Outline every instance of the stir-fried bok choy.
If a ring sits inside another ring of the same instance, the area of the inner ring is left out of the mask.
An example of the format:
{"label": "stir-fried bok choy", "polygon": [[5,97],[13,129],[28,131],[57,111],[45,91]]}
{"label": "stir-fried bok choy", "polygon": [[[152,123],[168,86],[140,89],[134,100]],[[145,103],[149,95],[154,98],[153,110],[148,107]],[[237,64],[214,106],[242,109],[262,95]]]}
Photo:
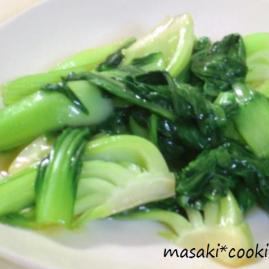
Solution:
{"label": "stir-fried bok choy", "polygon": [[[189,13],[180,16],[167,18],[150,33],[137,39],[131,37],[99,48],[85,50],[67,58],[47,72],[25,76],[3,84],[0,92],[3,105],[0,111],[0,221],[7,224],[35,229],[42,229],[53,226],[69,228],[77,228],[89,221],[110,217],[152,220],[163,223],[171,230],[162,234],[177,245],[189,248],[221,243],[237,248],[251,248],[254,243],[252,234],[245,217],[254,206],[259,207],[269,213],[269,72],[269,33],[256,33],[244,36],[234,32],[217,41],[195,35],[193,22]],[[229,259],[224,254],[216,260],[230,266],[238,266],[253,261],[253,259]]]}

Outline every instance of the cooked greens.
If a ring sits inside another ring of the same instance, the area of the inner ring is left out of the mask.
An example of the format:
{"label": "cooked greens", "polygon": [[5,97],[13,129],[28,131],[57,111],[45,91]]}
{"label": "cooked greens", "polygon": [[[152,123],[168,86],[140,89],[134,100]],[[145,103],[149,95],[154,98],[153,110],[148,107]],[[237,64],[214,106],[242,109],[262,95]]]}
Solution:
{"label": "cooked greens", "polygon": [[191,60],[191,70],[194,74],[196,76],[203,81],[203,91],[206,96],[213,98],[217,96],[222,91],[229,91],[235,82],[244,82],[247,72],[245,47],[241,36],[237,34],[232,34],[225,37],[220,41],[214,43],[210,46],[206,45],[201,45],[201,42],[194,53]]}
{"label": "cooked greens", "polygon": [[202,209],[206,203],[218,200],[232,190],[242,210],[245,212],[256,203],[268,211],[269,187],[269,160],[260,159],[240,145],[233,143],[227,143],[219,147],[211,150],[203,151],[195,160],[191,162],[177,174],[177,186],[176,195],[178,203],[184,208],[189,208]]}
{"label": "cooked greens", "polygon": [[[186,217],[175,213],[159,209],[155,209],[148,211],[142,211],[128,215],[128,219],[142,219],[158,221],[166,225],[169,229],[169,231],[163,233],[165,237],[175,242],[177,245],[189,248],[206,249],[208,244],[216,246],[220,243],[228,246],[232,246],[236,249],[248,249],[253,247],[253,238],[249,227],[245,221],[235,199],[229,191],[223,198],[216,202],[209,202],[204,206],[202,211],[191,209],[186,209]],[[236,257],[233,259],[229,258],[225,253],[214,258],[218,261],[229,266],[240,266],[251,262],[252,260],[245,257],[241,259]]]}
{"label": "cooked greens", "polygon": [[39,165],[39,169],[35,184],[36,198],[36,219],[38,223],[47,225],[50,224],[64,224],[68,225],[72,220],[74,212],[74,207],[76,196],[78,182],[78,178],[81,168],[82,163],[81,158],[86,142],[88,131],[87,129],[65,129],[55,142],[55,144],[48,157],[42,160]]}
{"label": "cooked greens", "polygon": [[269,33],[253,33],[255,34],[250,34],[244,37],[244,43],[246,48],[248,72],[246,77],[247,83],[254,87],[258,90],[261,88],[266,91],[267,86],[266,85],[268,81],[268,74],[269,68],[268,70],[269,40]]}
{"label": "cooked greens", "polygon": [[[86,129],[66,129],[57,139],[48,157],[42,160],[38,167],[36,164],[8,177],[0,185],[0,193],[4,193],[0,197],[0,216],[7,215],[6,222],[10,215],[14,221],[14,213],[20,212],[17,217],[23,218],[25,213],[21,210],[30,206],[35,206],[34,210],[37,220],[37,227],[50,224],[65,224],[70,227],[70,220],[74,217],[77,224],[89,219],[103,218],[114,214],[143,204],[168,198],[173,196],[175,192],[175,175],[170,172],[164,159],[158,149],[150,142],[143,138],[131,135],[120,135],[104,136],[93,139],[85,145],[85,136],[89,133]],[[23,194],[14,199],[11,193],[19,193],[23,190]],[[84,145],[86,151],[81,155]]]}
{"label": "cooked greens", "polygon": [[173,196],[175,191],[175,183],[174,176],[169,170],[166,163],[158,149],[151,143],[143,138],[127,135],[121,135],[117,136],[106,136],[93,140],[87,145],[84,157],[84,164],[81,175],[78,197],[75,210],[77,214],[81,215],[78,220],[78,222],[89,219],[94,219],[106,217],[143,204],[164,199]]}
{"label": "cooked greens", "polygon": [[[155,70],[164,69],[170,73],[171,75],[175,77],[181,73],[187,66],[191,56],[194,43],[193,22],[191,17],[188,13],[181,16],[167,18],[160,26],[155,28],[152,32],[139,40],[123,51],[124,57],[123,61],[125,64],[129,64],[137,58],[147,56],[152,53],[161,53],[162,55],[161,59],[156,62]],[[168,41],[169,45],[166,45]]]}
{"label": "cooked greens", "polygon": [[97,48],[89,49],[80,52],[68,58],[61,62],[54,68],[48,72],[44,73],[30,75],[18,78],[9,82],[5,83],[2,88],[3,88],[3,97],[5,104],[10,105],[17,102],[27,96],[37,92],[40,88],[49,83],[55,83],[60,82],[62,77],[64,77],[73,72],[85,72],[93,70],[97,68],[103,61],[117,50],[118,51],[132,44],[136,40],[133,38],[128,38],[128,39],[117,42]]}
{"label": "cooked greens", "polygon": [[[194,38],[192,18],[187,14],[177,17],[169,18],[149,34],[137,40],[131,38],[99,48],[84,51],[68,58],[51,71],[41,74],[26,76],[7,83],[2,87],[4,106],[0,111],[0,161],[4,170],[0,185],[0,220],[5,223],[32,228],[43,228],[49,225],[63,224],[67,227],[76,227],[88,221],[113,216],[161,221],[172,230],[164,235],[181,246],[191,247],[196,246],[205,247],[207,243],[216,244],[220,241],[241,248],[248,248],[253,246],[252,234],[243,216],[256,205],[269,213],[269,82],[268,78],[269,62],[269,33],[255,34],[244,37],[236,33],[229,34],[219,41],[212,41],[208,37]],[[247,263],[247,259],[229,259],[221,256],[218,261],[235,266]]]}
{"label": "cooked greens", "polygon": [[[98,89],[85,81],[75,81],[67,84],[69,90],[76,98],[70,99],[69,95],[61,93],[67,89],[61,90],[56,84],[53,91],[51,85],[45,85],[46,91],[43,89],[31,95],[12,105],[6,107],[0,111],[0,150],[7,150],[27,143],[39,136],[50,131],[58,130],[67,126],[87,126],[99,123],[106,119],[112,111],[112,106],[109,100],[103,97]],[[87,112],[80,107],[82,103]]]}
{"label": "cooked greens", "polygon": [[269,121],[269,109],[268,111],[269,100],[263,95],[248,88],[248,86],[241,84],[234,85],[234,89],[236,100],[239,106],[238,113],[234,117],[234,121],[237,129],[240,134],[245,140],[246,142],[256,155],[260,157],[269,157],[269,149],[268,145],[269,137],[269,132],[267,128]]}

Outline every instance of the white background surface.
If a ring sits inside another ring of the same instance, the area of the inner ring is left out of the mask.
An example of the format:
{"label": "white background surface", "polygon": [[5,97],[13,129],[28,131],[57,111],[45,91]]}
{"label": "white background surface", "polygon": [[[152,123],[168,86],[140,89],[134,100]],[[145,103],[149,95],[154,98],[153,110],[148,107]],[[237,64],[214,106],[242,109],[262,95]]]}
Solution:
{"label": "white background surface", "polygon": [[[260,31],[268,31],[269,23],[268,15],[269,3],[265,0],[248,1],[240,0],[168,0],[164,1],[150,0],[48,0],[45,4],[38,6],[32,10],[19,16],[16,20],[0,25],[0,82],[25,74],[45,69],[56,61],[73,52],[132,34],[139,35],[153,26],[166,16],[190,11],[193,15],[198,35],[207,35],[217,38],[232,32],[246,33]],[[210,261],[193,261],[173,259],[164,260],[161,255],[163,247],[170,247],[168,243],[156,235],[161,228],[158,224],[136,223],[97,222],[90,224],[86,230],[76,235],[68,233],[57,236],[57,240],[49,240],[40,235],[0,225],[0,255],[20,264],[26,264],[32,268],[53,269],[87,269],[91,268],[144,269],[157,269],[194,268],[223,268]],[[269,225],[268,217],[261,213],[253,215],[249,218],[257,239],[262,242],[269,241],[268,229]],[[0,15],[3,10],[3,2],[7,8],[13,0],[6,1],[0,0]],[[251,268],[268,268],[267,261],[262,262]],[[10,269],[7,264],[0,264],[1,269]],[[17,3],[21,3],[25,0],[18,0]]]}
{"label": "white background surface", "polygon": [[20,12],[26,9],[31,7],[33,4],[37,3],[38,0],[0,0],[0,22],[2,22],[16,15]]}

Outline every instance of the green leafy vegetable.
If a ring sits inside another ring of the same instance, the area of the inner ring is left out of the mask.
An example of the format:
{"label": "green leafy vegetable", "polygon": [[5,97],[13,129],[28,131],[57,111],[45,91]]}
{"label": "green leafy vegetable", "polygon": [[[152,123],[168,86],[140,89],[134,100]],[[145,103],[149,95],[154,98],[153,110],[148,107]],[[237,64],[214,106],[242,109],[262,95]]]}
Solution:
{"label": "green leafy vegetable", "polygon": [[[243,219],[243,214],[256,205],[269,212],[269,102],[268,55],[269,35],[265,33],[253,34],[242,38],[239,34],[231,34],[214,43],[208,37],[194,38],[192,18],[187,14],[177,17],[169,18],[151,33],[135,42],[130,39],[99,48],[88,50],[72,56],[48,73],[27,76],[7,83],[0,90],[6,107],[0,105],[0,160],[1,164],[0,199],[0,222],[36,229],[47,225],[64,224],[68,227],[74,227],[90,220],[122,215],[133,218],[156,220],[165,223],[172,231],[163,234],[181,246],[205,248],[208,243],[216,245],[220,242],[234,248],[251,248],[253,243],[249,228]],[[220,255],[218,261],[231,266],[242,265],[250,261],[246,259],[227,259],[227,255]],[[41,138],[49,136],[56,141],[53,147]],[[90,128],[91,140],[85,143]],[[45,150],[41,149],[43,145],[47,146]],[[26,143],[31,143],[24,149]],[[43,159],[49,152],[49,157]]]}
{"label": "green leafy vegetable", "polygon": [[244,82],[247,71],[245,49],[243,40],[241,36],[237,34],[232,34],[225,37],[220,41],[214,43],[210,46],[207,44],[192,55],[191,65],[191,69],[195,76],[199,78],[204,82],[203,87],[204,94],[210,98],[214,98],[222,91],[227,91],[231,90],[232,85],[236,82]]}
{"label": "green leafy vegetable", "polygon": [[4,104],[9,106],[22,100],[22,99],[35,93],[47,84],[50,83],[57,83],[61,81],[61,78],[66,76],[72,72],[85,72],[89,70],[89,68],[85,66],[80,66],[75,68],[69,69],[60,70],[37,74],[24,76],[3,84],[2,88],[3,92],[3,98]]}
{"label": "green leafy vegetable", "polygon": [[269,63],[268,59],[269,55],[269,33],[254,33],[244,37],[244,42],[246,49],[247,57],[247,61],[248,71],[246,80],[248,84],[249,84],[256,89],[257,87],[261,87],[266,84],[269,78],[268,73],[269,75]]}
{"label": "green leafy vegetable", "polygon": [[23,210],[18,213],[11,213],[4,216],[0,218],[0,221],[5,224],[14,226],[18,227],[22,228],[20,227],[31,229],[39,229],[40,227],[35,221],[35,217],[34,212],[31,207]]}
{"label": "green leafy vegetable", "polygon": [[89,114],[88,108],[86,108],[79,98],[76,95],[69,87],[65,81],[62,82],[53,84],[48,84],[40,89],[45,92],[57,92],[62,94],[66,96],[77,109],[86,114]]}
{"label": "green leafy vegetable", "polygon": [[76,81],[74,82],[67,83],[68,87],[73,91],[75,95],[89,112],[89,115],[82,112],[80,107],[74,106],[72,102],[64,94],[57,92],[38,92],[24,99],[23,100],[0,111],[0,150],[5,150],[19,146],[30,141],[46,132],[60,129],[66,126],[72,126],[93,125],[101,122],[107,118],[112,111],[112,106],[109,100],[101,96],[100,91],[94,86],[85,81]]}
{"label": "green leafy vegetable", "polygon": [[233,86],[235,95],[239,108],[238,113],[234,117],[235,126],[240,134],[257,156],[262,157],[269,157],[269,131],[267,127],[269,123],[269,101],[266,97],[259,93],[251,90],[250,88],[243,84],[237,84]]}
{"label": "green leafy vegetable", "polygon": [[202,209],[205,203],[218,200],[225,195],[231,190],[236,197],[241,208],[246,211],[257,203],[262,207],[268,211],[269,189],[269,164],[268,160],[259,159],[249,151],[237,144],[231,143],[227,143],[220,147],[212,150],[202,152],[196,159],[192,161],[181,171],[177,175],[177,200],[182,208],[191,208]]}
{"label": "green leafy vegetable", "polygon": [[[171,230],[161,233],[167,238],[171,240],[181,247],[191,249],[193,248],[206,250],[208,244],[213,247],[217,248],[219,243],[225,245],[229,248],[233,247],[236,249],[248,249],[253,247],[253,238],[248,224],[244,221],[243,216],[234,197],[231,193],[229,193],[218,202],[207,203],[202,212],[191,209],[186,209],[187,218],[184,217],[176,213],[158,209],[154,209],[144,212],[138,212],[127,216],[126,219],[141,219],[158,221],[166,225]],[[241,266],[254,260],[246,258],[231,258],[225,253],[219,253],[218,257],[213,259],[228,266]]]}
{"label": "green leafy vegetable", "polygon": [[0,201],[1,199],[0,208],[0,216],[2,216],[9,213],[16,212],[26,207],[31,206],[34,202],[34,189],[36,174],[36,168],[32,167],[29,167],[24,169],[24,170],[7,177],[4,181],[2,180],[0,184]]}
{"label": "green leafy vegetable", "polygon": [[194,43],[193,23],[190,14],[185,14],[177,17],[170,17],[157,27],[150,33],[140,39],[127,49],[123,51],[125,58],[122,64],[130,64],[134,59],[143,57],[155,53],[162,53],[162,61],[156,61],[155,70],[166,70],[174,77],[180,74],[186,67],[190,59]]}
{"label": "green leafy vegetable", "polygon": [[265,32],[258,32],[256,33],[252,33],[247,35],[243,37],[243,39],[246,49],[247,57],[254,55],[259,52],[268,50],[269,44],[269,34]]}
{"label": "green leafy vegetable", "polygon": [[156,71],[156,66],[162,66],[163,64],[162,53],[158,52],[154,53],[152,53],[144,57],[132,59],[131,65],[143,68],[143,70],[148,71]]}
{"label": "green leafy vegetable", "polygon": [[143,92],[138,92],[141,88],[136,83],[136,81],[132,81],[132,77],[126,77],[127,81],[119,81],[118,79],[114,79],[104,74],[98,73],[87,73],[83,74],[79,74],[78,76],[75,75],[69,78],[70,80],[85,79],[89,81],[93,84],[107,91],[111,94],[115,96],[119,97],[132,104],[140,106],[145,108],[157,114],[169,119],[174,120],[174,116],[170,108],[161,106],[165,104],[165,100],[159,100],[163,103],[159,104],[156,102],[152,102],[147,98],[150,97],[150,92],[145,91]]}
{"label": "green leafy vegetable", "polygon": [[[78,217],[75,223],[80,223],[85,220],[103,218],[122,211],[147,203],[171,197],[175,194],[175,177],[169,170],[166,163],[158,149],[151,143],[143,138],[127,135],[119,135],[117,136],[105,136],[91,140],[87,146],[84,154],[81,174],[79,176],[74,216]],[[41,167],[45,164],[45,169],[40,170],[37,185],[37,199],[35,195],[34,188],[37,168],[33,167],[29,175],[26,169],[21,172],[13,176],[8,177],[6,182],[0,183],[0,193],[4,192],[0,199],[0,216],[15,213],[32,205],[37,201],[37,218],[40,223],[69,222],[74,195],[75,185],[72,184],[77,165],[73,165],[78,156],[74,152],[80,153],[80,141],[85,136],[85,131],[67,129],[58,139],[50,156],[49,165],[46,169],[46,159],[42,162]],[[17,202],[10,193],[19,193],[22,189],[24,194],[18,197]]]}
{"label": "green leafy vegetable", "polygon": [[194,46],[193,51],[194,54],[200,51],[210,50],[209,49],[211,48],[212,44],[211,40],[207,37],[202,37],[198,39],[197,39]]}
{"label": "green leafy vegetable", "polygon": [[131,44],[135,42],[135,39],[131,39],[133,38],[126,40],[126,42],[118,49],[114,52],[107,56],[107,57],[104,62],[101,63],[97,68],[98,71],[103,71],[111,69],[118,67],[121,63],[124,57],[123,52],[122,54],[123,49],[128,48]]}
{"label": "green leafy vegetable", "polygon": [[142,138],[128,135],[121,135],[117,136],[107,136],[91,141],[86,148],[83,167],[75,210],[77,214],[82,214],[78,220],[79,223],[89,219],[103,218],[148,202],[157,201],[173,196],[175,191],[175,184],[174,175],[170,173],[164,159],[159,151],[153,144]]}
{"label": "green leafy vegetable", "polygon": [[36,92],[45,85],[49,83],[56,83],[60,82],[62,77],[64,77],[73,72],[85,72],[93,70],[99,66],[107,57],[111,57],[110,54],[114,55],[115,51],[120,52],[122,49],[127,47],[136,40],[133,38],[130,38],[114,43],[100,47],[86,50],[79,53],[71,56],[67,58],[61,63],[57,65],[54,69],[48,72],[44,73],[37,74],[24,76],[6,83],[2,86],[4,103],[7,105],[11,105]]}
{"label": "green leafy vegetable", "polygon": [[221,140],[221,127],[226,124],[226,115],[221,107],[210,102],[200,93],[198,89],[186,84],[177,84],[177,87],[169,87],[173,92],[173,99],[174,109],[177,116],[178,126],[178,134],[181,139],[186,143],[198,149],[208,148],[219,144]]}
{"label": "green leafy vegetable", "polygon": [[[206,148],[218,145],[221,140],[220,130],[222,126],[226,124],[226,117],[222,107],[207,100],[198,89],[187,84],[180,83],[176,83],[172,77],[167,73],[158,71],[152,72],[146,72],[141,74],[133,75],[127,70],[121,70],[121,76],[115,77],[109,73],[87,73],[69,76],[68,80],[84,79],[89,81],[102,89],[108,91],[110,97],[115,96],[119,97],[132,106],[127,112],[132,119],[132,124],[136,113],[129,110],[138,110],[133,108],[136,106],[142,108],[146,111],[143,116],[149,120],[150,115],[148,111],[161,117],[155,127],[156,136],[158,132],[163,133],[161,126],[165,126],[170,125],[170,129],[175,140],[179,139],[192,148],[200,150]],[[141,126],[145,128],[145,123]]]}
{"label": "green leafy vegetable", "polygon": [[87,129],[66,129],[58,138],[48,158],[44,159],[40,164],[36,182],[36,218],[38,223],[43,224],[62,224],[66,225],[70,224],[73,218],[77,187],[78,176],[80,172],[81,164],[81,158],[86,142],[86,137],[89,133]]}

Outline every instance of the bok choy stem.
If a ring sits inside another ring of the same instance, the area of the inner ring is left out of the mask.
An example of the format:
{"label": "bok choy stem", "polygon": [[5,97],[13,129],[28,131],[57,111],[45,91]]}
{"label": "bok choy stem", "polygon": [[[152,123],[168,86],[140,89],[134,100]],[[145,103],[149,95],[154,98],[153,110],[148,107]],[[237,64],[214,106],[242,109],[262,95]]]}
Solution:
{"label": "bok choy stem", "polygon": [[68,224],[72,221],[77,187],[77,179],[81,166],[81,158],[86,142],[86,138],[89,132],[88,129],[66,129],[58,138],[53,149],[48,158],[43,160],[40,165],[36,183],[36,218],[38,223],[43,224]]}
{"label": "bok choy stem", "polygon": [[45,92],[41,91],[25,98],[21,101],[13,105],[7,107],[0,111],[0,151],[11,149],[28,142],[44,133],[51,131],[60,129],[66,126],[74,126],[93,125],[99,123],[107,118],[111,114],[112,106],[109,100],[101,96],[100,92],[96,87],[85,81],[77,81],[67,83],[68,87],[88,111],[89,113],[85,113],[70,101],[70,98],[67,98],[66,95],[56,91],[50,92]]}

